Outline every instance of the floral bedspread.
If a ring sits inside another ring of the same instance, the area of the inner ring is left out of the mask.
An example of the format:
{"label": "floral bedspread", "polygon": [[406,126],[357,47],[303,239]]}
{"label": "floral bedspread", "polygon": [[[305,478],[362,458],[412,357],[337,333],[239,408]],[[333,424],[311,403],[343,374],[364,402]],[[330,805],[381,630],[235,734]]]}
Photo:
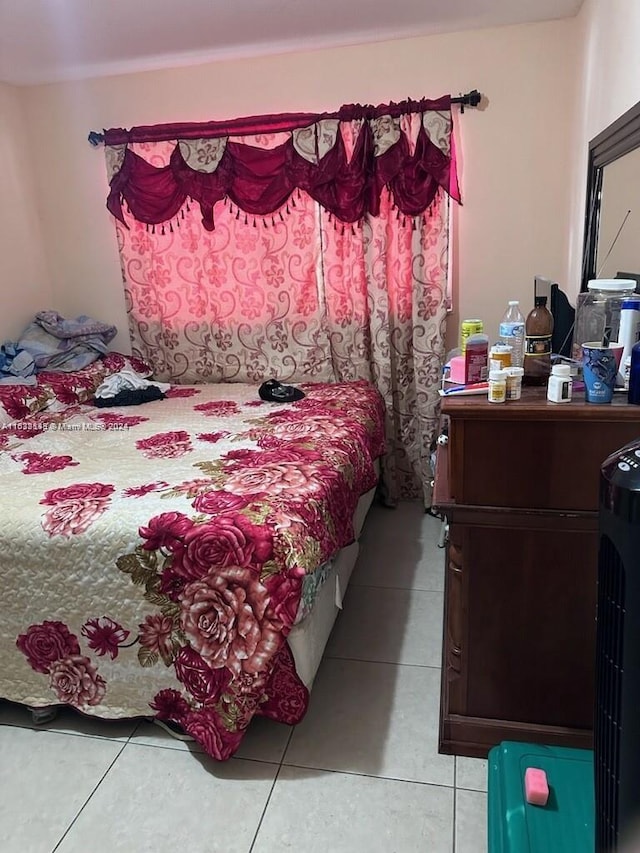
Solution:
{"label": "floral bedspread", "polygon": [[301,720],[309,695],[297,676],[286,640],[299,608],[304,578],[353,539],[352,520],[358,498],[375,484],[374,460],[383,452],[382,399],[367,382],[303,386],[306,398],[290,405],[261,402],[253,385],[173,386],[165,399],[133,407],[101,408],[64,401],[64,386],[56,393],[58,404],[0,427],[1,512],[0,517],[0,697],[35,707],[65,703],[101,718],[153,717],[177,723],[218,760],[233,755],[254,713],[291,724]]}

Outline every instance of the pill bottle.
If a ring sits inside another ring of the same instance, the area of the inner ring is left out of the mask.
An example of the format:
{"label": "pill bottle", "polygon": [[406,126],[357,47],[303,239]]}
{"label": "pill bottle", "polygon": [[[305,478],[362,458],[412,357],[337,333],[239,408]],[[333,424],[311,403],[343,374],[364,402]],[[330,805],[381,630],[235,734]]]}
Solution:
{"label": "pill bottle", "polygon": [[547,398],[550,402],[559,403],[566,403],[571,401],[572,397],[572,381],[570,371],[570,365],[566,364],[557,364],[552,367],[551,374],[549,378],[547,389]]}
{"label": "pill bottle", "polygon": [[506,398],[508,401],[521,399],[522,390],[522,380],[524,373],[524,369],[521,367],[511,367],[506,369]]}
{"label": "pill bottle", "polygon": [[491,369],[489,373],[488,401],[492,403],[503,403],[506,399],[506,388],[507,374],[505,369]]}
{"label": "pill bottle", "polygon": [[512,362],[512,348],[510,345],[500,344],[494,344],[491,348],[489,355],[489,364],[491,369],[503,369],[511,366]]}

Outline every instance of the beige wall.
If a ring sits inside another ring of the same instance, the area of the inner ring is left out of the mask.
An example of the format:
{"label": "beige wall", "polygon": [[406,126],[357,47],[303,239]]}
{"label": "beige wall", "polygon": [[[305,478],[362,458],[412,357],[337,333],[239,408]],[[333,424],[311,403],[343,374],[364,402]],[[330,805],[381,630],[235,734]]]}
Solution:
{"label": "beige wall", "polygon": [[588,142],[640,100],[640,2],[633,0],[586,0],[576,20],[579,50],[578,61],[578,72],[581,85],[574,134],[574,150],[569,177],[572,189],[571,212],[569,219],[567,278],[575,295],[580,288],[584,225]]}
{"label": "beige wall", "polygon": [[489,97],[485,111],[468,110],[459,119],[459,157],[464,206],[457,211],[455,311],[450,323],[450,341],[455,340],[460,316],[482,316],[492,336],[508,299],[520,298],[525,309],[532,303],[534,273],[559,279],[566,267],[569,194],[566,186],[576,81],[575,19],[237,61],[23,89],[22,98],[32,140],[48,139],[47,150],[38,148],[38,186],[46,251],[57,309],[66,314],[89,313],[122,329],[114,345],[124,349],[128,343],[120,272],[113,228],[104,204],[107,187],[102,150],[92,149],[85,140],[89,129],[173,121],[201,121],[266,112],[332,110],[347,102],[375,103],[466,91],[475,86]]}
{"label": "beige wall", "polygon": [[37,211],[37,195],[33,181],[33,162],[29,155],[28,136],[19,89],[0,83],[0,206],[0,285],[2,296],[2,309],[0,313],[0,342],[16,338],[36,311],[52,307],[52,297],[50,284],[44,260],[42,236]]}

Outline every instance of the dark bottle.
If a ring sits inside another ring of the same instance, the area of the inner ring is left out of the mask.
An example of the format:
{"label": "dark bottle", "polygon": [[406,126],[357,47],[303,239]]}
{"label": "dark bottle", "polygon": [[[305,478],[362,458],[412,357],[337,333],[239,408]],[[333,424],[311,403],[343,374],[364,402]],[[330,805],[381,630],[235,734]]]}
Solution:
{"label": "dark bottle", "polygon": [[546,306],[547,296],[535,296],[535,306],[526,317],[525,329],[524,375],[523,380],[524,385],[546,385],[551,371],[551,345],[553,329],[553,316]]}
{"label": "dark bottle", "polygon": [[632,349],[629,379],[628,398],[628,402],[632,404],[640,405],[640,343],[636,343]]}

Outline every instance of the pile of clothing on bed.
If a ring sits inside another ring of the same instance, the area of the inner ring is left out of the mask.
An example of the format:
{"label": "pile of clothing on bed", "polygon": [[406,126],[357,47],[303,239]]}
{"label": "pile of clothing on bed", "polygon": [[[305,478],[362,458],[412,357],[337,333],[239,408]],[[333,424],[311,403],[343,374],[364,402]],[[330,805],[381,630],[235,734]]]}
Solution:
{"label": "pile of clothing on bed", "polygon": [[109,344],[118,332],[115,326],[97,321],[83,314],[73,319],[66,319],[55,311],[40,311],[24,330],[17,341],[7,341],[0,348],[0,384],[36,384],[35,374],[40,370],[70,372],[84,368],[107,353]]}

